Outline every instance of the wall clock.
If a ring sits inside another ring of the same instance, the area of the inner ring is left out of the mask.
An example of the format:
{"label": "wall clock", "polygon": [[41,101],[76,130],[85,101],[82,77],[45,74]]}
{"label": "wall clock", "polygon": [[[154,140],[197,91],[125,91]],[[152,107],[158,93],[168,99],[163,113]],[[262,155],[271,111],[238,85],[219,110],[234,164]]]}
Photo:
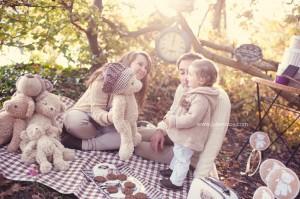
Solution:
{"label": "wall clock", "polygon": [[170,27],[172,28],[165,29],[159,36],[156,40],[155,45],[156,51],[159,57],[160,57],[164,60],[171,63],[176,63],[177,59],[183,54],[189,51],[191,47],[191,42],[188,36],[185,32],[181,30],[177,27]]}

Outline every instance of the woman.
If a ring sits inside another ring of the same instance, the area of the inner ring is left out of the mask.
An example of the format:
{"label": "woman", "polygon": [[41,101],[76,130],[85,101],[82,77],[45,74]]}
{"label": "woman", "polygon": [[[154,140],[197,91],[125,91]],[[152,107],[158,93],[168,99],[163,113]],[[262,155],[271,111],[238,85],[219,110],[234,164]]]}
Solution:
{"label": "woman", "polygon": [[[85,92],[72,108],[64,114],[64,130],[65,132],[62,137],[62,142],[66,147],[75,149],[86,150],[109,150],[118,149],[120,145],[120,137],[112,123],[112,115],[110,111],[113,96],[110,95],[102,91],[103,83],[103,72],[106,66],[103,66],[92,74],[87,82],[88,89]],[[122,56],[119,62],[128,67],[132,68],[136,75],[137,79],[141,80],[143,84],[142,89],[135,95],[140,108],[142,107],[145,98],[147,86],[148,76],[151,66],[151,58],[146,52],[140,51],[132,51]]]}

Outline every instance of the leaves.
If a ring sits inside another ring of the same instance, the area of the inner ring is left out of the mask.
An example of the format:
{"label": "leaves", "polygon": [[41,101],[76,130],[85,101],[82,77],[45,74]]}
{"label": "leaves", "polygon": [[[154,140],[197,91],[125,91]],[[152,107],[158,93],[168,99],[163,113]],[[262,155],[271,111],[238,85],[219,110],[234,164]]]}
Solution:
{"label": "leaves", "polygon": [[19,65],[4,66],[0,67],[0,105],[12,95],[15,91],[15,85],[17,78],[27,73],[39,74],[50,81],[54,84],[55,93],[69,97],[75,100],[79,98],[79,97],[84,91],[86,87],[85,86],[84,81],[88,72],[86,68],[63,68],[60,66],[45,65],[33,64],[17,64]]}

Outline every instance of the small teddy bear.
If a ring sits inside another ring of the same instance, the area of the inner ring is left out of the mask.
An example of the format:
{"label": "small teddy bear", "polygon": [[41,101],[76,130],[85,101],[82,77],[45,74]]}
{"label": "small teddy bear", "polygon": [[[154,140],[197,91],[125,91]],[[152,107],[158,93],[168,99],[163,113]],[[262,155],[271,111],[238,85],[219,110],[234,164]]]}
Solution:
{"label": "small teddy bear", "polygon": [[36,115],[31,119],[31,124],[28,125],[26,129],[27,130],[22,131],[20,136],[22,141],[21,140],[20,147],[22,152],[21,156],[21,160],[25,163],[27,164],[34,163],[36,160],[36,152],[38,139],[42,137],[42,136],[46,134],[47,127],[44,125],[35,124],[34,121],[37,118]]}
{"label": "small teddy bear", "polygon": [[12,137],[7,149],[10,152],[16,152],[18,149],[21,141],[20,134],[26,127],[26,120],[32,116],[34,112],[35,108],[35,106],[34,102],[32,98],[24,95],[24,94],[19,93],[11,98],[10,100],[5,101],[3,105],[4,111],[10,115],[14,120],[13,125]]}
{"label": "small teddy bear", "polygon": [[[24,163],[29,164],[34,163],[36,160],[36,155],[37,143],[39,139],[41,136],[46,134],[46,130],[45,126],[43,126],[37,125],[33,123],[26,128],[26,130],[21,132],[21,137],[22,141],[20,145],[21,151],[22,151],[21,158],[21,159]],[[63,154],[63,159],[67,161],[73,160],[75,156],[75,154],[74,150],[60,147],[62,148]],[[48,135],[48,136],[53,138],[58,139],[58,135],[55,135],[51,134],[53,135]],[[62,146],[63,145],[57,144],[58,145]],[[55,143],[57,142],[56,140]]]}
{"label": "small teddy bear", "polygon": [[55,169],[59,171],[65,170],[69,168],[68,160],[73,160],[75,157],[75,151],[71,149],[64,148],[64,147],[59,141],[56,137],[51,136],[47,135],[45,127],[38,124],[33,123],[27,126],[27,130],[22,132],[22,139],[27,139],[28,141],[27,145],[24,146],[22,151],[21,160],[27,164],[35,163],[35,160],[39,164],[41,173],[47,173],[51,171],[52,167],[51,161],[52,161]]}
{"label": "small teddy bear", "polygon": [[134,93],[138,92],[142,87],[142,83],[136,77],[132,69],[126,67],[119,63],[110,63],[104,73],[104,78],[103,91],[106,93],[110,93],[114,95],[112,103],[112,117],[114,125],[116,129],[120,134],[121,138],[121,143],[119,151],[119,155],[121,160],[128,160],[132,155],[134,150],[134,146],[138,145],[141,141],[141,135],[137,131],[138,107]]}

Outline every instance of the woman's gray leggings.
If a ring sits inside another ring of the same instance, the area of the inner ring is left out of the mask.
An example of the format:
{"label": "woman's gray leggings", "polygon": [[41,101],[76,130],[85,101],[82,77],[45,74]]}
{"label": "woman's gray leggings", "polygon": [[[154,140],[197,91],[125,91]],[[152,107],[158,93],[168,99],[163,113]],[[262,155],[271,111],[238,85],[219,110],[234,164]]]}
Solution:
{"label": "woman's gray leggings", "polygon": [[63,123],[67,131],[74,136],[78,138],[82,139],[82,150],[112,150],[119,149],[120,145],[120,136],[117,132],[113,125],[103,127],[98,124],[92,120],[89,114],[78,110],[68,110],[64,115]]}
{"label": "woman's gray leggings", "polygon": [[[82,139],[82,150],[118,150],[120,146],[120,135],[113,126],[102,127],[96,123],[91,120],[89,114],[81,111],[75,110],[70,110],[65,113],[64,118],[64,124],[68,132],[74,136],[78,138]],[[158,152],[154,152],[150,144],[151,136],[155,133],[155,129],[143,128],[138,128],[139,133],[141,133],[143,142],[140,143],[135,149],[135,154],[136,154],[147,159],[153,160],[158,162],[165,163],[169,164],[173,156],[173,150],[171,145],[166,145],[163,150]]]}

